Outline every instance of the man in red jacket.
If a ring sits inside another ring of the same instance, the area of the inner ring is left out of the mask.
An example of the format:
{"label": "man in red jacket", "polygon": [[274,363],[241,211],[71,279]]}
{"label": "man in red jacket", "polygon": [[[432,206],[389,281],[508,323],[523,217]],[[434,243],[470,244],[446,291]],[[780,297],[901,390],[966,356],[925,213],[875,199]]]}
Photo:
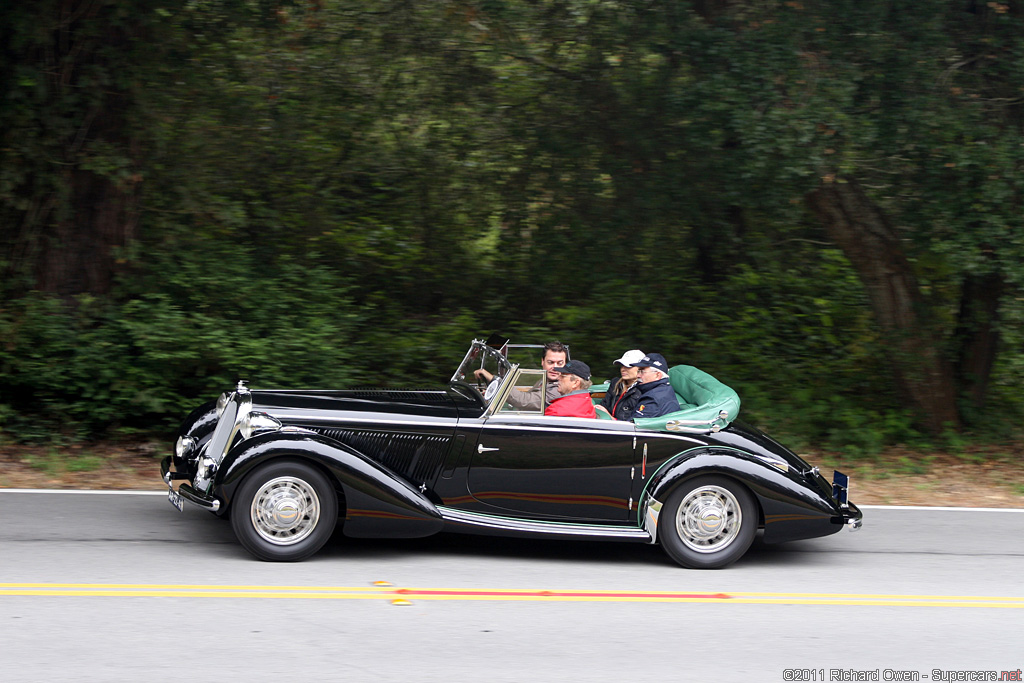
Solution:
{"label": "man in red jacket", "polygon": [[563,416],[596,418],[596,413],[589,394],[589,388],[592,384],[590,368],[580,360],[569,360],[564,366],[553,368],[552,372],[559,373],[558,390],[561,395],[550,402],[546,409],[544,414],[550,416]]}

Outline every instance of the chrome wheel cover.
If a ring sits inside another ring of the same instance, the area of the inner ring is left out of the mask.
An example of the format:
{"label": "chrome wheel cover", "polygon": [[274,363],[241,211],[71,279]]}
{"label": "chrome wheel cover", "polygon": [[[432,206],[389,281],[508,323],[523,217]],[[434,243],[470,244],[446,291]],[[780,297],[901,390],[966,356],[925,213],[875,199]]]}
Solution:
{"label": "chrome wheel cover", "polygon": [[711,553],[721,551],[735,541],[742,527],[742,513],[740,505],[733,493],[726,489],[718,486],[709,485],[700,487],[688,493],[678,508],[675,521],[676,531],[681,541],[690,549],[699,553]]}
{"label": "chrome wheel cover", "polygon": [[308,537],[316,527],[320,517],[320,501],[313,487],[307,482],[296,477],[284,476],[266,482],[255,494],[250,509],[250,517],[254,528],[260,537],[272,544],[284,546],[296,544]]}

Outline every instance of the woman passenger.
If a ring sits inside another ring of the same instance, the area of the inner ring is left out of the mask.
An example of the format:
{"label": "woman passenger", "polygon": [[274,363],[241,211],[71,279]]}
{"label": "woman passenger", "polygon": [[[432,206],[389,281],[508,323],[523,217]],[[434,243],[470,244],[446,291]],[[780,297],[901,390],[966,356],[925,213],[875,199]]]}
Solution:
{"label": "woman passenger", "polygon": [[645,356],[643,351],[635,349],[624,353],[622,357],[613,362],[620,365],[620,379],[611,382],[603,400],[595,409],[602,411],[617,420],[632,420],[633,412],[640,398],[638,382],[638,368],[633,367],[633,363],[641,361]]}

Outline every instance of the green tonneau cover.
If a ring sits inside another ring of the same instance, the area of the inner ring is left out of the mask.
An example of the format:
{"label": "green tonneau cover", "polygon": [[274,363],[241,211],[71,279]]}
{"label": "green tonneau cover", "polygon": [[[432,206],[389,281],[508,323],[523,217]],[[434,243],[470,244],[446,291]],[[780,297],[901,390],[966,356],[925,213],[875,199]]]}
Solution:
{"label": "green tonneau cover", "polygon": [[659,417],[651,418],[636,418],[634,422],[638,428],[665,431],[697,431],[704,432],[723,428],[737,417],[740,407],[739,395],[731,388],[716,379],[711,375],[693,366],[680,365],[671,368],[669,372],[670,383],[675,391],[682,410]]}

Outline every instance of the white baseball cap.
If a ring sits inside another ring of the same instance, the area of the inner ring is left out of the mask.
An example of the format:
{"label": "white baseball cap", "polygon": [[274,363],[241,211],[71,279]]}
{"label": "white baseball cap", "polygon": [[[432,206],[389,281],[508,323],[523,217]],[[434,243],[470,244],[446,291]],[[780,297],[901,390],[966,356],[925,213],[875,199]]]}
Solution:
{"label": "white baseball cap", "polygon": [[625,367],[631,367],[634,363],[638,362],[644,358],[646,354],[642,350],[637,349],[626,351],[621,358],[614,361],[614,363],[617,363]]}

